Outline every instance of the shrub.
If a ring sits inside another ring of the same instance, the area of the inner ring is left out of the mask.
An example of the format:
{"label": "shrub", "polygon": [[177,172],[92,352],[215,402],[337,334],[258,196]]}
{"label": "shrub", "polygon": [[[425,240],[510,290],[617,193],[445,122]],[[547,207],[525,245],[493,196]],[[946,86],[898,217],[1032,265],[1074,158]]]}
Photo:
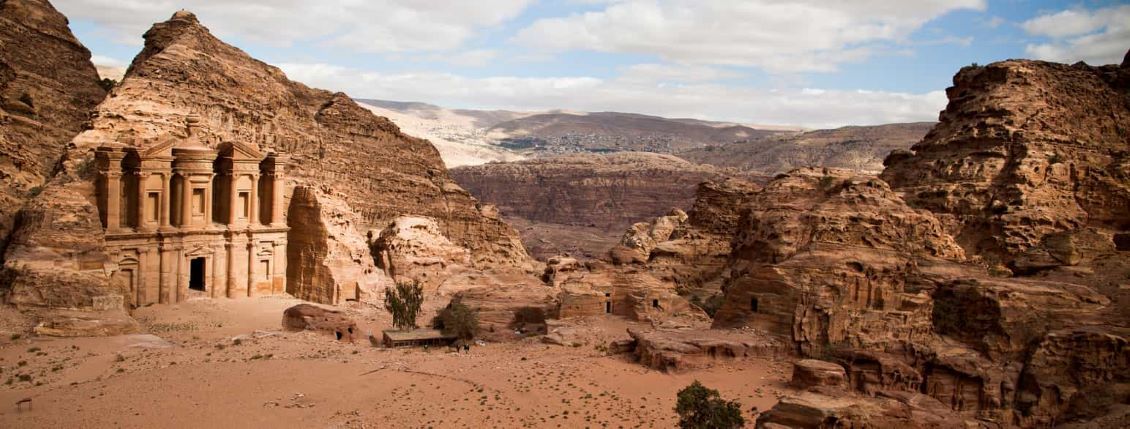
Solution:
{"label": "shrub", "polygon": [[387,290],[385,294],[385,309],[389,311],[393,317],[393,323],[396,328],[403,330],[417,328],[416,320],[423,302],[422,284],[415,280],[411,282],[398,282],[394,289]]}
{"label": "shrub", "polygon": [[724,429],[739,428],[744,426],[745,421],[741,414],[740,404],[736,401],[727,401],[721,398],[717,390],[707,388],[696,380],[692,384],[678,392],[677,402],[675,410],[679,416],[679,427],[685,429]]}
{"label": "shrub", "polygon": [[440,312],[436,319],[437,322],[435,327],[442,330],[445,334],[452,335],[461,340],[470,340],[474,338],[479,330],[479,324],[477,312],[464,304],[456,302],[450,305]]}

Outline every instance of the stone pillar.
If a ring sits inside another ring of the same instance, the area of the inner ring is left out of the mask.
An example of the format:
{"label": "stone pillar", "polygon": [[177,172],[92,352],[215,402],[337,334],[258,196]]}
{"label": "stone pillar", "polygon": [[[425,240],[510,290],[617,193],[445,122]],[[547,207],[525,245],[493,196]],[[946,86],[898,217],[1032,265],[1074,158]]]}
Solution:
{"label": "stone pillar", "polygon": [[215,174],[208,175],[208,180],[204,192],[204,225],[210,227],[212,223],[213,203],[213,182],[215,178]]}
{"label": "stone pillar", "polygon": [[235,298],[235,292],[234,288],[235,280],[234,244],[229,236],[227,244],[226,245],[227,253],[226,263],[227,267],[227,275],[226,296],[229,298]]}
{"label": "stone pillar", "polygon": [[111,170],[104,173],[106,178],[106,190],[106,225],[108,233],[115,233],[120,231],[121,227],[121,181],[120,160],[117,164],[118,170]]}
{"label": "stone pillar", "polygon": [[161,304],[167,304],[169,301],[169,291],[172,281],[170,277],[172,269],[171,264],[173,257],[171,254],[171,250],[168,244],[160,244],[158,248],[159,256],[159,264],[160,274],[158,286],[158,302]]}
{"label": "stone pillar", "polygon": [[251,189],[249,197],[250,201],[250,209],[248,215],[248,223],[252,226],[260,224],[259,207],[259,196],[258,189],[259,175],[254,173],[251,177]]}
{"label": "stone pillar", "polygon": [[248,268],[247,297],[255,297],[255,289],[257,260],[254,240],[247,243],[248,254],[247,263]]}
{"label": "stone pillar", "polygon": [[236,225],[238,217],[238,211],[242,208],[237,208],[238,196],[237,184],[239,177],[233,172],[228,175],[229,179],[228,188],[229,197],[228,224],[231,225]]}
{"label": "stone pillar", "polygon": [[135,223],[137,231],[145,231],[150,229],[147,224],[146,216],[148,203],[146,183],[150,173],[146,172],[136,172],[137,184],[136,196],[137,200],[136,205],[137,211],[135,214]]}
{"label": "stone pillar", "polygon": [[192,186],[189,175],[181,173],[182,181],[182,190],[181,195],[182,199],[181,216],[182,215],[180,228],[184,228],[192,225]]}
{"label": "stone pillar", "polygon": [[275,227],[280,227],[285,226],[285,221],[283,215],[283,207],[285,188],[285,182],[280,172],[276,172],[271,175],[272,180],[271,183],[272,198],[271,196],[271,207],[270,224]]}
{"label": "stone pillar", "polygon": [[188,286],[190,268],[185,257],[183,246],[178,246],[175,253],[177,270],[177,282],[173,296],[170,300],[173,303],[178,303],[182,301]]}
{"label": "stone pillar", "polygon": [[160,202],[160,209],[159,216],[160,228],[165,229],[170,227],[171,219],[171,174],[168,172],[161,172],[162,182],[162,186]]}
{"label": "stone pillar", "polygon": [[138,252],[138,269],[135,275],[135,283],[136,287],[135,294],[132,298],[135,306],[142,306],[145,302],[145,290],[147,283],[143,274],[146,272],[148,260],[149,248],[141,248]]}

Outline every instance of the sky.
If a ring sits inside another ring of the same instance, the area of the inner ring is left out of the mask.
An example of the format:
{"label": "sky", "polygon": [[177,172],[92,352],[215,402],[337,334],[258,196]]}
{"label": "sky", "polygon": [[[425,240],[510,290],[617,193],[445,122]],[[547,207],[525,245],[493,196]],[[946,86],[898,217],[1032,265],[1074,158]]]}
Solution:
{"label": "sky", "polygon": [[54,6],[69,17],[74,34],[91,50],[96,65],[125,67],[143,46],[142,34],[155,22],[166,20],[178,9],[189,9],[217,36],[257,58],[280,67],[292,80],[362,98],[426,102],[446,107],[530,111],[561,109],[581,111],[616,111],[756,124],[801,126],[812,128],[935,120],[946,103],[944,91],[960,67],[1015,58],[1098,64],[1120,63],[1130,46],[1130,1],[964,0],[246,0],[53,0]]}

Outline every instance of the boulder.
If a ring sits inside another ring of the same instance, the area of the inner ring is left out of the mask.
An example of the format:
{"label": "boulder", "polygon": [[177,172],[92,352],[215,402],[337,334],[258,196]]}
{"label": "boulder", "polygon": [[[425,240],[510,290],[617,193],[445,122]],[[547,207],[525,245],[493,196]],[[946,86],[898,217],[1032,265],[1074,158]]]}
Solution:
{"label": "boulder", "polygon": [[353,342],[355,338],[361,336],[356,323],[341,311],[331,310],[309,304],[299,304],[284,310],[282,324],[284,329],[291,331],[298,331],[309,330],[326,332],[334,335],[337,340]]}
{"label": "boulder", "polygon": [[847,376],[843,367],[835,363],[812,359],[804,359],[795,362],[790,385],[796,389],[817,391],[826,390],[840,390],[847,387]]}

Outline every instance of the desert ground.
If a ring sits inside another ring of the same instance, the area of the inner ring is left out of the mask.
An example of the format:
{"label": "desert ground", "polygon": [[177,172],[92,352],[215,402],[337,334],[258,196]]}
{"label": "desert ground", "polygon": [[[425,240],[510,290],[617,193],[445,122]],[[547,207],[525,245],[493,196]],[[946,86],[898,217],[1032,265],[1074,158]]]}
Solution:
{"label": "desert ground", "polygon": [[[567,428],[674,427],[676,392],[696,379],[739,402],[748,418],[773,406],[784,391],[791,366],[787,362],[751,359],[719,361],[710,368],[679,374],[658,372],[629,361],[628,355],[605,355],[602,344],[627,337],[626,329],[636,323],[617,318],[580,319],[572,323],[583,327],[585,346],[570,347],[542,344],[537,336],[515,343],[485,343],[462,353],[445,348],[376,348],[363,338],[352,343],[335,340],[332,335],[313,331],[287,332],[281,329],[282,310],[301,301],[287,298],[265,297],[246,300],[194,300],[171,306],[151,306],[135,311],[148,333],[104,338],[4,338],[0,351],[0,427],[23,428],[120,427],[316,427],[341,428],[412,427],[560,427]],[[346,310],[366,333],[391,325],[386,311],[354,302]],[[16,404],[27,397],[32,404]],[[420,319],[430,318],[432,307]]]}

